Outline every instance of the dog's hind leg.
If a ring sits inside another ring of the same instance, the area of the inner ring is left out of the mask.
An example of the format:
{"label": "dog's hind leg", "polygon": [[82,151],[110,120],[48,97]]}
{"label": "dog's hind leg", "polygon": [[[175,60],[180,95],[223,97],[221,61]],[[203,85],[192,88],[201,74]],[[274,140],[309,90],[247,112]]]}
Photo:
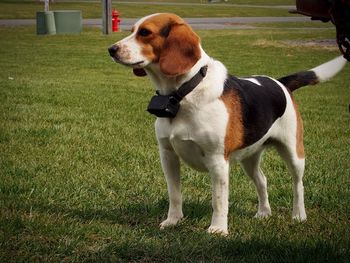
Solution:
{"label": "dog's hind leg", "polygon": [[305,164],[305,159],[296,159],[291,161],[289,165],[289,169],[293,177],[294,184],[293,189],[293,207],[292,218],[295,220],[300,221],[304,221],[307,219],[304,202],[304,193],[303,180],[302,182],[304,172]]}
{"label": "dog's hind leg", "polygon": [[297,109],[297,105],[293,100],[293,103],[296,121],[294,122],[289,121],[291,117],[286,119],[289,125],[295,122],[295,126],[289,126],[289,128],[284,128],[284,132],[280,134],[278,141],[275,145],[279,153],[286,163],[291,174],[293,178],[293,204],[292,219],[299,221],[303,221],[307,218],[305,210],[304,201],[304,195],[303,178],[305,166],[305,157],[303,139],[303,126],[301,117],[299,112]]}
{"label": "dog's hind leg", "polygon": [[168,191],[169,199],[169,207],[167,219],[160,224],[160,228],[163,229],[167,227],[175,225],[183,218],[182,205],[181,187],[180,180],[180,162],[178,157],[172,148],[169,142],[161,141],[159,141],[161,162],[164,174],[166,179]]}
{"label": "dog's hind leg", "polygon": [[260,167],[260,159],[262,151],[259,151],[253,155],[241,161],[241,165],[245,172],[253,181],[255,185],[257,191],[259,203],[257,212],[255,216],[257,218],[265,218],[271,216],[271,210],[270,205],[268,200],[267,185],[267,180],[262,171]]}
{"label": "dog's hind leg", "polygon": [[282,145],[280,144],[277,149],[281,156],[285,161],[291,174],[293,178],[293,204],[292,219],[299,221],[303,221],[307,218],[305,210],[304,201],[304,190],[303,183],[302,179],[303,179],[305,165],[305,161],[304,157],[298,156],[296,148],[289,145]]}

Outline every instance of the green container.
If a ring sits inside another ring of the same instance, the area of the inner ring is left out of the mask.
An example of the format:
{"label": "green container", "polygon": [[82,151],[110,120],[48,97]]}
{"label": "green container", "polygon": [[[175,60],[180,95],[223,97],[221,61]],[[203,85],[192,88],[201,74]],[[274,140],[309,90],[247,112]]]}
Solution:
{"label": "green container", "polygon": [[39,35],[43,35],[48,34],[52,35],[56,34],[56,29],[55,25],[54,12],[50,11],[46,12],[37,12],[36,14],[37,30],[37,34]]}
{"label": "green container", "polygon": [[37,35],[43,35],[47,34],[51,35],[58,34],[77,34],[81,33],[82,29],[82,16],[81,11],[77,10],[58,10],[60,11],[36,12],[37,30]]}
{"label": "green container", "polygon": [[58,11],[54,11],[53,10],[54,14],[56,29],[56,33],[59,34],[77,34],[81,33],[82,29],[82,18],[81,11],[77,10],[60,10]]}
{"label": "green container", "polygon": [[45,17],[45,20],[46,34],[53,35],[57,34],[56,33],[56,28],[55,23],[54,12],[50,11],[48,11],[44,13]]}
{"label": "green container", "polygon": [[44,12],[37,12],[36,15],[36,20],[37,34],[40,35],[46,34],[45,19],[45,17]]}

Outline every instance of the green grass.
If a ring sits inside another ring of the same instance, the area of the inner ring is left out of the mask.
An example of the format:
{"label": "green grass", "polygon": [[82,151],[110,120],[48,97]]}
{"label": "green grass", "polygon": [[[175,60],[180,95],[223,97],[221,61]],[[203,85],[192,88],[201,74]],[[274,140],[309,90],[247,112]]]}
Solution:
{"label": "green grass", "polygon": [[[192,5],[148,5],[144,3],[137,4],[119,3],[112,4],[119,12],[122,18],[131,18],[140,17],[157,12],[170,12],[175,13],[183,17],[219,17],[242,16],[294,16],[288,13],[288,10],[284,9],[273,9],[254,7],[246,7],[211,5],[195,6],[195,13]],[[5,1],[0,3],[0,19],[34,19],[37,11],[43,11],[44,7],[43,3],[35,2],[24,2],[22,3]],[[102,11],[100,2],[86,3],[80,3],[74,2],[70,3],[66,2],[56,2],[50,5],[50,10],[62,10],[66,9],[73,10],[81,10],[83,18],[100,18]]]}
{"label": "green grass", "polygon": [[[226,1],[222,0],[219,2],[215,2],[215,4],[253,4],[260,5],[258,4],[265,5],[294,5],[296,1],[292,0],[228,0]],[[126,0],[123,0],[119,1],[111,1],[120,3],[125,2],[161,2],[182,3],[197,3],[204,4],[209,2],[206,0],[166,0],[168,1],[160,0],[136,0],[130,1]],[[22,3],[25,2],[35,2],[38,0],[0,0],[0,2],[7,2],[11,3],[18,2]],[[84,0],[84,2],[97,2],[100,0]],[[80,2],[78,1],[70,0],[72,1],[70,2]],[[60,0],[57,0],[53,2],[60,2]],[[67,0],[63,1],[67,3]]]}
{"label": "green grass", "polygon": [[[273,151],[264,156],[263,169],[269,180],[269,192],[273,215],[269,220],[257,220],[252,218],[256,210],[257,198],[253,185],[237,166],[232,166],[230,180],[229,237],[210,236],[205,232],[210,223],[211,212],[210,199],[210,179],[207,174],[197,173],[183,165],[182,172],[185,220],[177,227],[164,231],[158,230],[158,224],[165,218],[168,206],[166,187],[160,166],[153,124],[155,119],[144,111],[153,92],[149,79],[134,77],[130,69],[114,64],[108,56],[106,47],[127,35],[123,32],[104,37],[98,29],[88,28],[79,36],[36,36],[34,27],[0,28],[0,202],[0,262],[323,262],[349,262],[350,232],[349,228],[350,194],[349,130],[350,122],[348,107],[350,100],[349,84],[350,65],[330,82],[298,91],[295,95],[304,119],[307,160],[305,179],[305,201],[309,220],[301,224],[291,222],[292,184],[284,165]],[[310,68],[337,56],[338,51],[326,51],[320,47],[256,45],[256,43],[333,38],[334,29],[304,30],[277,29],[199,31],[203,46],[207,53],[225,63],[233,75],[265,74],[277,77],[293,72]]]}
{"label": "green grass", "polygon": [[[211,4],[251,4],[260,5],[258,4],[265,5],[291,5],[295,4],[295,0],[225,0],[227,1],[222,0],[219,2],[215,2]],[[153,1],[147,0],[133,0],[133,2],[166,2],[187,3],[208,3],[208,0],[157,0]],[[127,0],[123,0],[125,1],[118,1],[121,2],[127,2]]]}

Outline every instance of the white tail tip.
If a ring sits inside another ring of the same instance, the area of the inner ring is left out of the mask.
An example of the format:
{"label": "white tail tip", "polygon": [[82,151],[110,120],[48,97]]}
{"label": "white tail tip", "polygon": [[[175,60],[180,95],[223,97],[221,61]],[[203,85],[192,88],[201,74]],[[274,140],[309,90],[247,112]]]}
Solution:
{"label": "white tail tip", "polygon": [[319,81],[322,82],[326,81],[333,77],[334,76],[344,67],[347,62],[347,60],[342,56],[338,56],[340,57],[337,57],[332,60],[318,66],[310,70],[313,71],[317,76]]}

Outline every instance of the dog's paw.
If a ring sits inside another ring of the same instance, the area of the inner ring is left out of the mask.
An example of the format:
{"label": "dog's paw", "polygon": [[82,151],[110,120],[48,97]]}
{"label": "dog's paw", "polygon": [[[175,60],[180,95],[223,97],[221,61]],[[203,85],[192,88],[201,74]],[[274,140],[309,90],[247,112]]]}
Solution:
{"label": "dog's paw", "polygon": [[228,235],[228,231],[227,228],[218,226],[210,226],[208,229],[208,233],[212,234],[216,234],[224,236],[227,236]]}
{"label": "dog's paw", "polygon": [[299,222],[302,222],[307,220],[307,218],[306,213],[293,213],[292,218],[292,220]]}
{"label": "dog's paw", "polygon": [[292,216],[292,220],[294,220],[298,222],[301,222],[306,221],[307,217],[305,210],[305,208],[303,207],[294,207],[293,209]]}
{"label": "dog's paw", "polygon": [[263,219],[267,218],[271,216],[271,209],[269,208],[265,208],[267,209],[258,209],[260,210],[256,213],[254,217],[259,219]]}
{"label": "dog's paw", "polygon": [[181,221],[182,217],[171,217],[173,218],[168,218],[161,223],[160,224],[159,226],[161,230],[165,230],[164,229],[169,227],[174,226],[180,221]]}

